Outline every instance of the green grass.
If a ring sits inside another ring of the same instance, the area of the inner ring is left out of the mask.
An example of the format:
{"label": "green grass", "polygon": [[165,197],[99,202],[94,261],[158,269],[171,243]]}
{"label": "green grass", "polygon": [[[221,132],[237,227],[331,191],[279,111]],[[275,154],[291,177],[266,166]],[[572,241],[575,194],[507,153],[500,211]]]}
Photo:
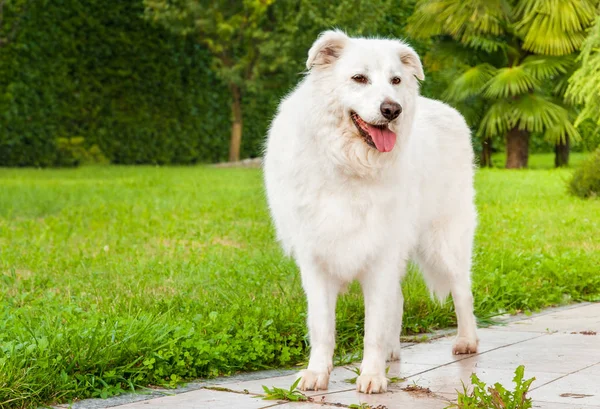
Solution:
{"label": "green grass", "polygon": [[[554,153],[541,153],[537,154],[529,155],[528,166],[529,169],[554,169],[554,160],[555,156]],[[580,165],[589,154],[590,153],[570,152],[569,167],[576,167]],[[506,161],[506,155],[503,151],[492,155],[492,162],[495,168],[504,168]]]}
{"label": "green grass", "polygon": [[[305,303],[298,272],[292,261],[283,257],[275,242],[266,209],[260,171],[249,169],[219,169],[199,167],[92,167],[70,170],[0,169],[0,407],[17,408],[94,396],[109,396],[144,385],[173,385],[187,379],[291,365],[306,360]],[[476,178],[480,216],[474,267],[474,285],[477,314],[484,322],[499,312],[529,311],[573,301],[600,298],[600,245],[596,237],[600,227],[600,200],[579,200],[566,194],[565,182],[571,170],[509,171],[481,170]],[[404,287],[406,302],[404,332],[413,334],[455,324],[450,301],[442,305],[431,301],[419,276],[411,271]],[[360,350],[364,310],[358,287],[354,285],[338,304],[338,356]]]}

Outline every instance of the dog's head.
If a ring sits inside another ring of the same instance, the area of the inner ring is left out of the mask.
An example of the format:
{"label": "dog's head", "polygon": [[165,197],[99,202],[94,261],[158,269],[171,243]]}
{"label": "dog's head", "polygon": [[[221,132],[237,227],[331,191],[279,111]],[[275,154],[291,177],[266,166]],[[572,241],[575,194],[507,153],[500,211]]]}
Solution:
{"label": "dog's head", "polygon": [[418,80],[424,80],[423,70],[419,57],[411,47],[399,40],[352,38],[340,31],[326,31],[320,35],[309,51],[306,66],[316,88],[329,107],[335,106],[335,115],[338,121],[335,126],[342,132],[332,137],[345,139],[341,141],[328,141],[339,147],[341,143],[345,149],[352,151],[352,156],[362,162],[380,162],[385,160],[382,156],[393,156],[392,152],[399,151],[397,145],[410,134],[419,85]]}

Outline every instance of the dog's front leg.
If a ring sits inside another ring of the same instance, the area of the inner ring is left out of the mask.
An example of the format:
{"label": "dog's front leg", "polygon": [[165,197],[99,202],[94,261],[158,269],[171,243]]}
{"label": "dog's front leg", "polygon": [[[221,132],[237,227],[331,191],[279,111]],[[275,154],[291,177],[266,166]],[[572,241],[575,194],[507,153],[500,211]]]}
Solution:
{"label": "dog's front leg", "polygon": [[365,325],[364,352],[360,375],[356,380],[357,391],[365,393],[384,393],[387,389],[386,362],[389,352],[390,338],[395,331],[395,320],[401,320],[401,317],[395,316],[396,307],[400,301],[399,281],[400,275],[396,269],[367,273],[361,281],[365,304]]}
{"label": "dog's front leg", "polygon": [[335,315],[337,295],[340,289],[340,283],[338,279],[312,266],[302,268],[302,280],[308,303],[308,325],[311,348],[308,368],[300,372],[299,376],[302,378],[298,385],[299,390],[326,390],[328,386],[329,376],[333,368],[333,355],[335,344]]}

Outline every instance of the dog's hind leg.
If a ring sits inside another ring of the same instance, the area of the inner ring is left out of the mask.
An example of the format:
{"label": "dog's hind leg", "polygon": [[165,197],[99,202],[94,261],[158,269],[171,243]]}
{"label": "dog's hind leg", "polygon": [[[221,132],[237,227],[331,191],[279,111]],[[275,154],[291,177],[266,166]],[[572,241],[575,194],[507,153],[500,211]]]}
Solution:
{"label": "dog's hind leg", "polygon": [[474,222],[462,224],[454,220],[445,220],[436,221],[421,236],[416,258],[429,288],[441,301],[450,293],[452,294],[458,325],[457,337],[453,347],[453,354],[476,353],[478,346],[478,338],[476,332],[476,321],[473,312],[473,298],[470,275],[474,226]]}

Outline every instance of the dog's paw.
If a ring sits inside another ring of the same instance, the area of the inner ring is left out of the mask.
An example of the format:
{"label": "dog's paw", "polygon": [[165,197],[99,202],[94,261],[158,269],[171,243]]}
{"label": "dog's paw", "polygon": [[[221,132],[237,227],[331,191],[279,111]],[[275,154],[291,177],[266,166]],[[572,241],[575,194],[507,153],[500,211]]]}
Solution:
{"label": "dog's paw", "polygon": [[328,389],[329,376],[329,372],[317,372],[309,370],[304,370],[299,373],[298,377],[301,379],[297,387],[299,389],[302,391],[314,390],[315,391]]}
{"label": "dog's paw", "polygon": [[478,352],[478,339],[475,337],[457,337],[453,346],[453,355],[466,354],[470,354]]}
{"label": "dog's paw", "polygon": [[361,374],[356,381],[356,388],[358,392],[370,394],[375,393],[383,393],[387,391],[387,383],[388,381],[385,374]]}
{"label": "dog's paw", "polygon": [[392,347],[389,348],[386,360],[389,361],[396,361],[400,360],[401,348],[400,342],[396,342],[398,343]]}

